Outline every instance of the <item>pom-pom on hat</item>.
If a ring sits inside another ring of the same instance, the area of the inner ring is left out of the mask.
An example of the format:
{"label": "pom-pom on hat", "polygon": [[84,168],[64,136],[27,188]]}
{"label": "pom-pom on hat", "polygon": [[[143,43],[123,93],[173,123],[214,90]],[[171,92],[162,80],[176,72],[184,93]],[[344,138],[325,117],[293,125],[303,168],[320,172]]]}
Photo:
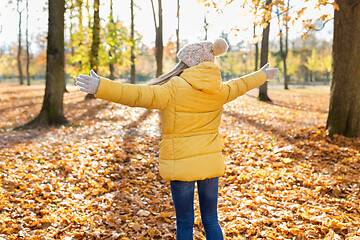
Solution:
{"label": "pom-pom on hat", "polygon": [[227,51],[228,47],[228,45],[224,39],[220,38],[216,40],[215,41],[213,45],[213,55],[215,56],[219,56],[223,54]]}
{"label": "pom-pom on hat", "polygon": [[220,38],[221,39],[216,39],[214,43],[206,41],[207,42],[201,42],[192,44],[188,44],[186,45],[181,49],[180,50],[177,55],[180,60],[190,67],[196,66],[202,62],[207,61],[213,61],[215,60],[215,56],[219,56],[226,52],[228,48],[228,45],[225,40]]}

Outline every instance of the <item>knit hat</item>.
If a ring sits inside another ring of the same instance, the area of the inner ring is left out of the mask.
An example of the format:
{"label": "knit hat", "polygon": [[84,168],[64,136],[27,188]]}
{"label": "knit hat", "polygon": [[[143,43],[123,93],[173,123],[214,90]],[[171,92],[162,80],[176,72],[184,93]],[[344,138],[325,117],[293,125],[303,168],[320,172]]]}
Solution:
{"label": "knit hat", "polygon": [[215,59],[215,56],[219,56],[226,52],[228,48],[228,45],[225,40],[220,38],[221,39],[217,39],[214,43],[206,41],[207,42],[201,42],[192,44],[188,44],[186,45],[181,49],[180,50],[177,55],[180,60],[190,67],[196,66],[202,62],[207,61],[212,61],[212,63]]}

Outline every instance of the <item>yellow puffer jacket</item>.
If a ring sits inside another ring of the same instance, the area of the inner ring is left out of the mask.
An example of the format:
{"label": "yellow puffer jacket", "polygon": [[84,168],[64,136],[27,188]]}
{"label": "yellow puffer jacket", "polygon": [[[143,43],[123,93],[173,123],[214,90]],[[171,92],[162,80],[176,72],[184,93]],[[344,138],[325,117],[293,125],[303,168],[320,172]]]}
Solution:
{"label": "yellow puffer jacket", "polygon": [[152,86],[124,84],[101,78],[99,88],[95,97],[134,107],[141,107],[161,110],[162,130],[163,138],[160,146],[159,167],[160,175],[165,179],[187,181],[199,180],[221,176],[224,172],[225,167],[221,141],[218,130],[221,118],[223,105],[252,89],[258,87],[266,81],[266,74],[262,71],[258,71],[249,75],[222,83],[220,71],[214,62],[204,62],[196,66],[185,70],[179,77],[175,77],[165,84]]}

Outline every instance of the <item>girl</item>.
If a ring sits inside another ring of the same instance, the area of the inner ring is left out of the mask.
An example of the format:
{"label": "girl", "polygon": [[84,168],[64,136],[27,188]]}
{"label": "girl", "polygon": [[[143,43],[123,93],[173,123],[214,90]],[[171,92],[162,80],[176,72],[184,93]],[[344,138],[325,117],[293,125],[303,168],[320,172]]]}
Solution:
{"label": "girl", "polygon": [[197,183],[201,216],[207,240],[219,240],[224,238],[219,224],[217,215],[218,183],[219,177],[223,175],[225,167],[221,141],[218,130],[222,113],[222,108],[224,104],[231,101],[244,94],[248,91],[261,85],[268,79],[274,79],[279,69],[268,69],[268,63],[262,69],[249,75],[225,82],[221,81],[220,70],[214,62],[215,57],[225,53],[228,47],[226,42],[222,39],[218,39],[214,43],[208,42],[201,42],[187,45],[179,51],[178,56],[180,63],[171,71],[154,80],[148,85],[136,85],[119,83],[98,76],[92,69],[89,75],[81,75],[75,79],[81,91],[94,94],[96,98],[99,98],[133,107],[141,107],[161,110],[162,132],[162,140],[160,145],[159,166],[160,175],[165,179],[170,180],[171,191],[176,214],[177,230],[177,240],[193,239],[194,213],[193,201],[195,183]]}

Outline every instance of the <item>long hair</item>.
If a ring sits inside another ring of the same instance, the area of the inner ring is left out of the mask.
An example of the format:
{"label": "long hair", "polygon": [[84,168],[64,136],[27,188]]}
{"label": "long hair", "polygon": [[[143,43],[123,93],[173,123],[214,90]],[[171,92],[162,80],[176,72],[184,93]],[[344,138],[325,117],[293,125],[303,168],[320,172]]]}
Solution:
{"label": "long hair", "polygon": [[162,75],[157,78],[151,80],[146,84],[149,85],[161,85],[169,81],[172,77],[177,76],[179,76],[185,69],[189,68],[184,62],[180,61],[172,70]]}

